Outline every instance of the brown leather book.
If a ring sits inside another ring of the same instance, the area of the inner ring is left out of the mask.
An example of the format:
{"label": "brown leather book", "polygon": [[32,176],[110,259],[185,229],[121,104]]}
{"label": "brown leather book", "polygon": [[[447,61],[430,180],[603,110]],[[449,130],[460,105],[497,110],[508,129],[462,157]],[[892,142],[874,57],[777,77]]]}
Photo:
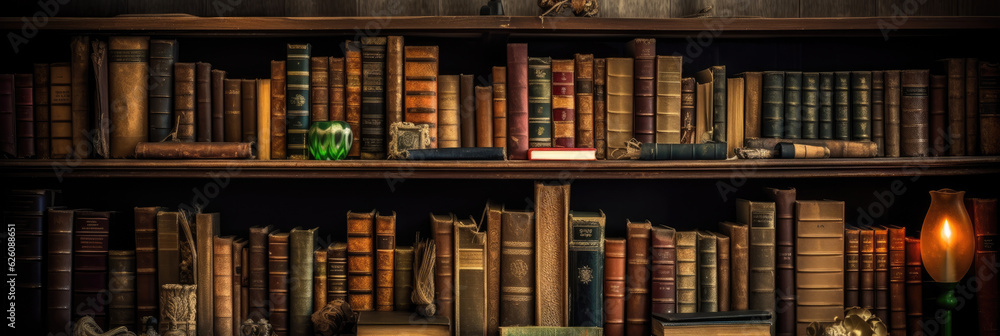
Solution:
{"label": "brown leather book", "polygon": [[242,80],[238,79],[232,79],[226,78],[224,81],[224,103],[225,107],[224,128],[224,141],[229,142],[240,142],[242,139],[242,124],[243,120],[242,115]]}
{"label": "brown leather book", "polygon": [[730,283],[730,240],[728,236],[718,233],[712,232],[715,234],[717,243],[717,261],[718,311],[730,311],[730,296],[731,292]]}
{"label": "brown leather book", "polygon": [[[940,73],[947,75],[948,79],[947,89],[948,105],[947,113],[948,119],[948,155],[957,156],[966,155],[965,151],[966,133],[966,111],[965,102],[966,98],[965,77],[966,67],[964,58],[948,58],[940,61]],[[916,82],[913,84],[926,84],[926,79],[921,82]],[[907,116],[904,110],[903,117]],[[904,91],[904,100],[906,95]]]}
{"label": "brown leather book", "polygon": [[485,265],[486,261],[485,244],[487,239],[486,232],[479,232],[477,223],[472,218],[454,221],[454,251],[457,256],[454,260],[455,304],[455,316],[453,324],[457,335],[477,335],[481,336],[486,334],[486,275]]}
{"label": "brown leather book", "polygon": [[392,311],[394,302],[393,285],[394,287],[394,256],[396,245],[395,239],[396,233],[396,213],[393,211],[387,214],[378,213],[375,217],[375,283],[376,290],[375,295],[375,310],[380,311]]}
{"label": "brown leather book", "polygon": [[713,83],[697,83],[695,91],[695,120],[694,124],[695,134],[694,143],[704,143],[711,140],[712,136],[713,118],[712,112],[713,106],[713,102],[712,87]]}
{"label": "brown leather book", "polygon": [[194,142],[195,136],[195,64],[177,62],[174,68],[174,113],[176,120],[174,128],[176,140],[183,142]]}
{"label": "brown leather book", "polygon": [[626,333],[630,335],[644,335],[649,334],[650,298],[649,289],[650,259],[651,225],[650,221],[632,222],[626,219],[627,242],[626,293]]}
{"label": "brown leather book", "polygon": [[430,130],[430,148],[438,148],[439,131],[438,126],[439,119],[438,110],[438,46],[405,46],[404,50],[405,62],[405,76],[404,80],[405,92],[404,102],[405,108],[404,118],[406,122],[411,122],[415,124],[427,124]]}
{"label": "brown leather book", "polygon": [[374,232],[375,212],[358,212],[348,211],[347,216],[347,284],[348,294],[347,298],[353,310],[360,311],[371,311],[375,309],[375,289],[374,270],[375,264],[374,255],[375,251]]}
{"label": "brown leather book", "polygon": [[748,283],[749,309],[756,310],[766,310],[775,311],[775,216],[775,203],[750,201],[743,199],[737,199],[737,223],[749,226],[749,278]]}
{"label": "brown leather book", "polygon": [[108,322],[109,328],[125,327],[130,328],[136,328],[138,320],[136,316],[136,302],[135,271],[136,263],[134,250],[111,250],[109,253],[109,286],[110,302],[108,308]]}
{"label": "brown leather book", "polygon": [[493,90],[491,86],[475,86],[475,96],[476,106],[475,110],[476,116],[476,147],[494,147],[493,141],[494,139],[493,131],[494,121],[492,108],[493,106]]}
{"label": "brown leather book", "polygon": [[[534,191],[536,228],[535,245],[535,264],[542,267],[535,267],[536,323],[540,326],[568,326],[569,301],[567,288],[568,278],[567,266],[568,260],[568,243],[569,225],[568,218],[570,199],[570,185],[566,183],[556,183],[550,184],[536,181]],[[648,316],[648,300],[647,298],[645,311]],[[645,258],[648,264],[648,254],[642,254]],[[648,231],[646,245],[648,250]],[[648,298],[648,288],[645,296]]]}
{"label": "brown leather book", "polygon": [[455,218],[453,214],[441,215],[430,214],[430,218],[435,242],[435,292],[436,316],[442,316],[454,321],[454,288],[453,277],[454,273],[453,256],[453,250],[454,238],[453,234]]}
{"label": "brown leather book", "polygon": [[328,260],[328,292],[327,296],[330,301],[339,299],[347,301],[347,289],[347,244],[343,242],[336,242],[329,247]]}
{"label": "brown leather book", "polygon": [[966,155],[979,155],[979,146],[980,141],[979,136],[979,125],[976,125],[979,118],[978,94],[979,74],[978,76],[979,62],[977,58],[967,58],[965,61],[965,107],[966,145],[965,147]]}
{"label": "brown leather book", "polygon": [[[731,222],[721,222],[719,226],[720,233],[728,237],[729,244],[728,248],[729,262],[728,268],[729,280],[728,310],[749,310],[749,304],[749,229],[748,225],[743,225]],[[722,248],[720,245],[720,266],[722,263]],[[720,289],[720,304],[721,306],[722,292]],[[720,275],[720,288],[723,283]],[[721,236],[718,241],[722,241]]]}
{"label": "brown leather book", "polygon": [[33,91],[34,127],[35,151],[38,158],[46,159],[50,157],[51,150],[50,147],[50,106],[49,108],[50,94],[49,85],[50,77],[49,64],[41,63],[34,64],[33,81]]}
{"label": "brown leather book", "polygon": [[[214,237],[218,236],[220,231],[220,215],[216,213],[202,213],[197,215],[195,224],[197,233],[196,245],[197,249],[196,267],[195,271],[198,297],[197,304],[197,324],[198,330],[208,330],[213,329],[215,319],[213,298],[215,294],[214,280],[213,276],[215,268],[214,261]],[[231,244],[226,247],[231,249]]]}
{"label": "brown leather book", "polygon": [[656,114],[655,121],[656,135],[655,142],[659,143],[680,144],[681,116],[681,98],[682,56],[656,56]]}
{"label": "brown leather book", "polygon": [[655,64],[656,55],[655,39],[638,38],[626,43],[627,54],[634,58],[634,106],[634,129],[633,136],[641,143],[656,143],[655,128],[656,111],[654,102],[656,69]]}
{"label": "brown leather book", "polygon": [[506,71],[506,67],[495,66],[492,70],[492,75],[493,105],[492,109],[493,115],[493,147],[507,147],[507,106]]}
{"label": "brown leather book", "polygon": [[885,150],[884,152],[886,157],[900,157],[900,131],[901,95],[900,70],[887,70],[883,72],[884,80],[884,123]]}
{"label": "brown leather book", "polygon": [[575,122],[576,110],[575,112],[574,60],[563,59],[565,60],[552,60],[552,117],[553,147],[566,148],[572,148],[576,147],[575,140]]}
{"label": "brown leather book", "polygon": [[[212,69],[211,74],[212,104],[212,110],[211,114],[212,122],[212,142],[220,142],[225,141],[225,112],[226,108],[225,99],[225,85],[226,71],[217,69]],[[275,61],[272,61],[272,72],[273,66]],[[281,61],[283,66],[284,61]]]}
{"label": "brown leather book", "polygon": [[507,75],[508,111],[507,148],[509,160],[526,160],[529,146],[528,115],[528,62],[527,43],[508,43],[507,48]]}
{"label": "brown leather book", "polygon": [[394,272],[393,279],[394,283],[393,292],[394,297],[393,302],[393,310],[400,311],[411,311],[413,306],[411,298],[413,287],[413,266],[414,250],[412,246],[399,246],[394,251]]}
{"label": "brown leather book", "polygon": [[437,95],[438,103],[437,128],[438,148],[454,148],[461,147],[459,124],[459,95],[460,87],[458,75],[440,75],[438,79]]}
{"label": "brown leather book", "polygon": [[309,76],[310,84],[309,88],[310,100],[310,121],[328,121],[330,116],[330,106],[329,102],[330,96],[330,64],[328,57],[315,57],[310,57],[310,69]]}
{"label": "brown leather book", "polygon": [[744,83],[744,136],[748,138],[753,137],[757,138],[761,136],[760,132],[761,128],[761,114],[762,102],[761,98],[762,88],[762,72],[747,72],[743,73]]}
{"label": "brown leather book", "polygon": [[252,145],[248,142],[222,142],[204,143],[167,141],[169,142],[143,142],[136,145],[135,150],[135,157],[139,159],[248,159],[253,158]]}
{"label": "brown leather book", "polygon": [[110,239],[109,235],[114,213],[105,211],[78,211],[74,213],[72,278],[71,282],[73,290],[72,305],[73,320],[76,320],[85,315],[91,315],[101,328],[107,328],[107,309],[99,309],[88,303],[105,297],[109,288],[109,277],[108,258]]}
{"label": "brown leather book", "polygon": [[353,142],[350,150],[348,154],[349,157],[359,157],[360,155],[361,113],[362,99],[362,60],[361,43],[358,41],[346,41],[343,46],[345,57],[345,119],[351,128],[353,137]]}
{"label": "brown leather book", "polygon": [[905,335],[906,331],[905,283],[905,228],[894,225],[888,225],[889,245],[889,325],[891,334]]}
{"label": "brown leather book", "polygon": [[692,76],[686,78],[682,78],[681,85],[682,92],[681,97],[681,143],[686,144],[695,144],[697,139],[696,132],[696,81]]}
{"label": "brown leather book", "polygon": [[241,96],[241,115],[242,119],[241,126],[241,142],[257,142],[257,103],[256,80],[252,79],[243,79],[241,82],[240,98]]}
{"label": "brown leather book", "polygon": [[197,62],[195,66],[195,93],[196,109],[195,107],[196,130],[195,140],[199,142],[212,142],[212,102],[211,77],[212,69],[210,63],[201,62]]}
{"label": "brown leather book", "polygon": [[386,75],[385,79],[386,83],[385,95],[386,117],[385,125],[388,126],[396,122],[401,122],[405,121],[403,116],[404,108],[403,95],[404,97],[404,38],[401,36],[387,36],[386,66]]}
{"label": "brown leather book", "polygon": [[[499,335],[500,313],[501,276],[502,232],[502,218],[505,207],[499,203],[488,201],[486,207],[486,226],[487,232],[486,255],[486,313],[487,319],[486,323],[487,335],[495,336]],[[506,77],[505,69],[497,70],[498,67],[494,67],[494,76]],[[504,138],[503,142],[494,144],[501,147],[506,145]],[[506,128],[505,123],[502,128]]]}
{"label": "brown leather book", "polygon": [[677,312],[676,301],[676,229],[666,226],[658,225],[651,228],[651,238],[651,310],[651,314],[671,314]]}
{"label": "brown leather book", "polygon": [[886,227],[882,226],[878,226],[874,228],[875,277],[875,305],[873,313],[883,321],[889,321],[889,251],[888,232]]}
{"label": "brown leather book", "polygon": [[860,274],[859,285],[859,306],[866,309],[873,311],[875,306],[875,254],[874,231],[870,228],[861,228],[859,231],[859,269]]}
{"label": "brown leather book", "polygon": [[461,147],[476,147],[476,114],[475,109],[476,99],[475,95],[473,75],[469,74],[460,74],[459,79],[459,137],[461,141]]}
{"label": "brown leather book", "polygon": [[33,190],[11,190],[5,193],[5,199],[3,217],[7,227],[8,259],[8,271],[18,275],[9,275],[7,286],[14,297],[8,297],[16,305],[10,306],[5,310],[16,310],[14,320],[7,319],[9,329],[20,326],[22,330],[38,333],[45,329],[43,314],[45,307],[45,266],[47,259],[45,246],[46,210],[53,204],[55,191],[43,189]]}
{"label": "brown leather book", "polygon": [[328,60],[329,95],[328,99],[329,105],[329,120],[346,121],[346,96],[345,85],[346,81],[345,66],[345,58],[341,57],[330,57]]}
{"label": "brown leather book", "polygon": [[604,305],[603,309],[604,313],[604,331],[606,336],[622,336],[627,335],[625,329],[626,265],[626,239],[620,238],[607,238],[605,242]]}
{"label": "brown leather book", "polygon": [[719,307],[719,296],[718,259],[718,242],[717,238],[713,233],[699,230],[696,234],[697,240],[697,264],[698,284],[697,288],[698,294],[698,312],[717,312]]}
{"label": "brown leather book", "polygon": [[265,303],[270,310],[267,318],[277,335],[287,335],[289,328],[289,280],[289,233],[272,232],[268,236],[268,289],[270,302]]}
{"label": "brown leather book", "polygon": [[796,248],[795,252],[796,294],[796,334],[805,334],[807,326],[813,321],[832,322],[836,316],[842,318],[844,306],[844,201],[795,201],[795,216]]}
{"label": "brown leather book", "polygon": [[313,326],[311,318],[313,305],[313,265],[316,235],[318,228],[304,229],[296,227],[291,230],[289,236],[289,258],[290,264],[289,281],[289,335],[296,336],[313,336]]}
{"label": "brown leather book", "polygon": [[215,236],[213,239],[214,258],[212,271],[214,280],[213,285],[214,291],[213,295],[214,309],[214,334],[219,335],[233,335],[234,318],[233,277],[233,245],[234,237],[230,236],[224,237]]}
{"label": "brown leather book", "polygon": [[[535,325],[535,259],[534,255],[535,231],[534,213],[525,211],[514,211],[504,210],[501,215],[501,248],[500,269],[507,270],[500,275],[500,281],[499,326],[530,326]],[[621,256],[622,266],[619,270],[621,286],[621,301],[624,297],[624,240],[621,240]],[[624,305],[619,305],[621,312],[620,319],[624,314]],[[623,324],[623,320],[618,321]]]}
{"label": "brown leather book", "polygon": [[[1000,77],[1000,64],[993,62],[979,61],[979,78],[978,91],[979,117],[978,121],[980,129],[980,151],[982,155],[1000,155]],[[38,135],[36,132],[36,140]]]}
{"label": "brown leather book", "polygon": [[[929,151],[928,118],[928,70],[902,70],[901,75],[901,87],[900,136],[901,156],[907,157],[920,157],[927,156]],[[951,150],[955,150],[957,140],[952,137]],[[964,131],[964,125],[960,128]],[[964,143],[962,148],[964,152]]]}
{"label": "brown leather book", "polygon": [[[990,262],[995,262],[997,254],[996,238],[998,233],[997,210],[997,199],[965,198],[965,204],[974,228],[976,241],[975,245],[974,270],[979,274],[990,267]],[[998,311],[1000,311],[1000,303],[998,303],[998,290],[996,277],[989,278],[982,276],[982,289],[977,293],[979,318],[980,326],[979,335],[996,335],[998,331]]]}
{"label": "brown leather book", "polygon": [[[134,207],[135,240],[135,261],[137,266],[135,270],[135,283],[136,315],[141,318],[143,316],[158,316],[158,296],[159,288],[157,274],[158,265],[157,244],[158,240],[157,231],[157,214],[166,209],[161,207]],[[176,236],[173,243],[176,248],[177,241]],[[174,268],[175,275],[178,269]]]}
{"label": "brown leather book", "polygon": [[[91,41],[91,59],[94,82],[93,99],[94,106],[93,125],[93,149],[96,158],[110,158],[110,115],[108,49],[107,41],[95,39]],[[49,134],[47,128],[44,140],[46,151],[44,155],[49,155],[48,148]],[[38,129],[39,123],[36,123],[36,142],[39,136]],[[48,109],[46,108],[44,119],[48,120]],[[49,104],[46,94],[45,105]],[[36,121],[40,114],[36,112]],[[40,94],[36,91],[36,97]]]}
{"label": "brown leather book", "polygon": [[[115,126],[110,128],[110,153],[112,158],[124,158],[132,155],[136,144],[148,138],[147,108],[148,104],[147,86],[149,73],[148,68],[149,36],[114,36],[109,38],[108,42],[109,92],[110,110],[110,124]],[[53,158],[57,157],[58,150],[55,141],[52,146]],[[57,115],[53,109],[53,116]]]}
{"label": "brown leather book", "polygon": [[271,117],[270,113],[271,109],[271,82],[269,78],[255,80],[257,94],[256,105],[256,125],[257,147],[255,151],[256,157],[260,160],[271,160]]}
{"label": "brown leather book", "polygon": [[269,257],[268,244],[268,235],[276,233],[270,225],[266,226],[254,226],[249,229],[248,254],[248,259],[245,266],[249,268],[248,291],[248,308],[247,317],[256,321],[261,318],[267,318],[269,314],[269,299],[268,282],[269,274],[268,261]]}
{"label": "brown leather book", "polygon": [[676,291],[677,313],[693,313],[698,311],[698,285],[699,281],[698,274],[698,264],[697,260],[698,256],[698,243],[696,231],[681,231],[676,233],[676,272],[677,285]]}
{"label": "brown leather book", "polygon": [[575,145],[579,148],[594,148],[594,59],[592,54],[575,54],[575,100],[576,124]]}
{"label": "brown leather book", "polygon": [[248,240],[244,238],[235,238],[232,246],[233,260],[232,268],[233,270],[233,284],[232,288],[233,306],[233,331],[241,329],[242,322],[246,320],[248,311],[248,306],[246,302],[248,298],[248,290],[246,280],[249,276],[245,266],[247,261],[247,248]]}
{"label": "brown leather book", "polygon": [[327,278],[328,262],[328,250],[324,248],[320,248],[313,252],[313,264],[314,268],[313,273],[313,311],[319,311],[323,309],[329,301],[327,296],[328,292],[327,287],[328,282]]}
{"label": "brown leather book", "polygon": [[594,146],[596,150],[596,155],[597,159],[602,160],[606,158],[606,130],[607,132],[606,121],[607,102],[606,95],[606,59],[602,58],[595,58],[594,61]]}
{"label": "brown leather book", "polygon": [[853,307],[860,306],[860,298],[859,294],[860,286],[860,229],[852,226],[846,226],[845,231],[845,307]]}
{"label": "brown leather book", "polygon": [[735,156],[735,148],[744,146],[744,137],[743,133],[744,129],[744,101],[744,79],[739,77],[725,79],[727,82],[727,103],[728,109],[726,113],[727,120],[725,125],[726,129],[727,157],[731,157]]}
{"label": "brown leather book", "polygon": [[607,93],[607,115],[606,119],[607,133],[606,137],[607,143],[606,156],[612,158],[615,150],[624,151],[626,142],[633,138],[633,87],[634,83],[633,76],[633,60],[629,58],[607,58],[607,81],[606,85]]}
{"label": "brown leather book", "polygon": [[47,281],[46,286],[47,304],[45,312],[49,332],[53,334],[63,333],[73,330],[72,309],[72,302],[73,242],[74,211],[50,207],[47,211],[47,253],[45,257],[47,261]]}
{"label": "brown leather book", "polygon": [[885,129],[885,96],[884,71],[871,71],[871,130],[871,140],[876,143],[878,147],[878,157],[884,157],[885,137],[884,131]]}
{"label": "brown leather book", "polygon": [[933,156],[943,156],[948,154],[948,144],[950,140],[948,136],[947,117],[947,75],[930,75],[929,80],[929,132],[931,148],[929,154]]}
{"label": "brown leather book", "polygon": [[88,133],[91,129],[90,124],[92,104],[89,90],[91,77],[90,66],[90,38],[86,36],[72,36],[70,44],[71,98],[72,123],[73,127],[72,134],[73,153],[76,158],[88,158],[90,154],[90,148]]}
{"label": "brown leather book", "polygon": [[[72,132],[71,87],[71,69],[69,63],[51,63],[50,68],[50,117],[51,157],[55,159],[67,158],[73,153]],[[16,152],[14,145],[14,132],[10,132],[11,140],[11,155]],[[13,77],[10,76],[10,91],[13,95]],[[13,99],[11,99],[9,109],[13,118]]]}
{"label": "brown leather book", "polygon": [[906,264],[905,268],[906,272],[905,278],[906,296],[907,336],[924,336],[923,332],[922,305],[923,297],[922,293],[923,271],[920,247],[920,239],[913,237],[905,237],[905,244],[906,255],[905,260]]}
{"label": "brown leather book", "polygon": [[792,188],[786,189],[766,188],[765,193],[775,202],[776,260],[775,266],[777,273],[777,279],[775,290],[777,300],[775,308],[778,313],[776,331],[779,336],[796,334],[795,328],[796,316],[796,296],[795,275],[796,271],[795,248],[795,200],[796,190]]}
{"label": "brown leather book", "polygon": [[287,123],[286,114],[287,105],[286,98],[286,88],[287,78],[285,61],[271,61],[270,92],[270,98],[271,106],[269,111],[271,120],[270,143],[271,151],[270,158],[277,160],[287,158],[287,144],[286,137],[287,131],[286,127]]}

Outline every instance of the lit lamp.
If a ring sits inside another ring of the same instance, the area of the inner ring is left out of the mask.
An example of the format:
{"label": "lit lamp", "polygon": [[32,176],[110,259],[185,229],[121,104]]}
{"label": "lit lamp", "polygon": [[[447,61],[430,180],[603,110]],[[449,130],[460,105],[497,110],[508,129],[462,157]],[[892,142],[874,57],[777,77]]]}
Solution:
{"label": "lit lamp", "polygon": [[921,244],[921,256],[924,266],[933,279],[941,285],[943,292],[937,299],[938,305],[945,309],[945,320],[943,331],[945,336],[950,336],[952,322],[951,311],[957,304],[954,291],[957,282],[963,277],[970,267],[974,256],[974,234],[971,222],[963,201],[964,191],[957,191],[948,189],[930,191],[931,203],[923,223],[920,236]]}

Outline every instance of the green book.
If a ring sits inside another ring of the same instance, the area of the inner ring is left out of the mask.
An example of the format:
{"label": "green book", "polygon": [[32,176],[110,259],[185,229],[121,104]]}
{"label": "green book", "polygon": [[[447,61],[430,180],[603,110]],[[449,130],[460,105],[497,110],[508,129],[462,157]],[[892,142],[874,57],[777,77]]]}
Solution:
{"label": "green book", "polygon": [[783,123],[784,99],[783,93],[784,85],[784,72],[780,71],[767,71],[763,73],[762,102],[761,118],[762,122],[761,129],[761,137],[766,138],[781,138],[783,135],[784,121]]}
{"label": "green book", "polygon": [[819,122],[819,104],[820,88],[819,84],[820,80],[820,76],[818,72],[808,72],[802,74],[801,109],[802,107],[801,120],[801,138],[806,139],[817,139],[819,136],[818,132]]}
{"label": "green book", "polygon": [[313,252],[315,248],[316,232],[318,228],[304,229],[296,227],[290,231],[289,256],[290,267],[289,282],[289,336],[307,336],[313,334],[313,325],[311,319],[313,311]]}
{"label": "green book", "polygon": [[571,233],[569,239],[569,259],[570,325],[577,326],[603,326],[603,302],[604,256],[604,233],[606,222],[605,215],[601,210],[597,212],[570,211],[570,217]]}
{"label": "green book", "polygon": [[872,75],[870,71],[854,71],[851,75],[851,140],[862,141],[867,141],[871,140],[872,132],[871,124],[872,120],[871,101],[872,85],[871,86]]}
{"label": "green book", "polygon": [[801,98],[802,80],[802,72],[797,72],[789,71],[785,73],[784,92],[784,128],[783,133],[785,139],[797,139],[802,138],[802,126],[801,122],[802,118]]}
{"label": "green book", "polygon": [[850,99],[850,72],[834,72],[834,78],[833,129],[833,139],[842,140],[851,140],[850,133],[851,100]]}
{"label": "green book", "polygon": [[500,335],[503,336],[599,336],[603,335],[603,328],[599,327],[549,327],[527,326],[521,327],[500,327]]}
{"label": "green book", "polygon": [[529,132],[528,139],[530,148],[539,148],[552,147],[552,143],[551,82],[552,77],[550,57],[528,57],[528,120]]}
{"label": "green book", "polygon": [[833,82],[834,74],[831,72],[821,72],[819,78],[819,86],[818,133],[819,139],[833,139]]}
{"label": "green book", "polygon": [[306,147],[306,134],[309,128],[310,106],[310,76],[309,78],[311,45],[307,44],[288,44],[287,48],[286,79],[286,127],[287,155],[289,159],[296,159],[303,160],[308,158]]}

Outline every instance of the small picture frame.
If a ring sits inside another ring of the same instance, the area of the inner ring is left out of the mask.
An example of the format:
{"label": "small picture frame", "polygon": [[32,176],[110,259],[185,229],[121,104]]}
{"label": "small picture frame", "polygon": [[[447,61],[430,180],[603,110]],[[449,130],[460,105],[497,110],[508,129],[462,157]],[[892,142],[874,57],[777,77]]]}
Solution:
{"label": "small picture frame", "polygon": [[396,122],[390,125],[390,130],[389,135],[390,139],[388,153],[389,159],[405,159],[407,155],[407,151],[413,149],[425,149],[430,147],[429,125],[423,124],[416,124],[409,122]]}

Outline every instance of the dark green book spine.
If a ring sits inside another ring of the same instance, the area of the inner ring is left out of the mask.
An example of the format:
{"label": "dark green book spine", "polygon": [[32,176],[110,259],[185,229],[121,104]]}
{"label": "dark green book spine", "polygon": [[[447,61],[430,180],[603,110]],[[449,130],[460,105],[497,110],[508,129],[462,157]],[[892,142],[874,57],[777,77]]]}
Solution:
{"label": "dark green book spine", "polygon": [[387,37],[362,37],[362,88],[360,150],[362,159],[385,159],[386,155],[385,137],[386,133],[385,118],[385,65]]}
{"label": "dark green book spine", "polygon": [[871,135],[872,141],[876,143],[877,147],[877,157],[881,157],[885,156],[885,131],[885,124],[884,81],[883,71],[871,71],[872,76],[870,81],[872,90],[871,99]]}
{"label": "dark green book spine", "polygon": [[851,77],[851,110],[852,140],[861,141],[867,141],[871,140],[872,132],[872,124],[871,97],[872,87],[871,83],[872,75],[870,71],[854,71]]}
{"label": "dark green book spine", "polygon": [[834,77],[834,116],[833,139],[842,140],[851,140],[850,135],[850,116],[851,112],[850,99],[850,72],[835,72]]}
{"label": "dark green book spine", "polygon": [[784,72],[778,71],[765,71],[763,75],[762,102],[762,114],[761,137],[768,138],[781,138],[783,135],[783,110],[784,98],[783,94],[784,84]]}
{"label": "dark green book spine", "polygon": [[722,160],[726,159],[727,149],[727,144],[723,142],[709,142],[711,143],[691,144],[661,144],[645,143],[641,145],[640,156],[640,160]]}
{"label": "dark green book spine", "polygon": [[153,142],[159,142],[165,140],[169,135],[174,125],[174,66],[179,52],[176,40],[153,39],[149,42],[150,48],[149,61],[148,94],[149,98],[148,105],[148,141]]}
{"label": "dark green book spine", "polygon": [[803,139],[817,139],[819,135],[818,133],[819,121],[819,98],[820,94],[819,89],[819,73],[815,72],[802,73],[802,89],[801,96],[802,114],[801,112],[802,120],[801,135]]}
{"label": "dark green book spine", "polygon": [[712,66],[713,80],[713,141],[720,142],[727,142],[727,85],[726,70],[725,66]]}
{"label": "dark green book spine", "polygon": [[307,159],[306,142],[306,135],[309,125],[310,108],[309,95],[310,77],[309,79],[311,44],[288,44],[286,69],[287,73],[286,82],[286,127],[287,155],[289,159],[297,159],[302,160]]}
{"label": "dark green book spine", "polygon": [[831,72],[821,72],[819,79],[819,113],[818,111],[819,122],[818,131],[819,139],[833,139],[833,80],[834,74]]}
{"label": "dark green book spine", "polygon": [[551,81],[552,77],[550,57],[528,57],[528,96],[529,148],[548,147],[552,147],[552,133],[551,129],[552,125],[551,104]]}
{"label": "dark green book spine", "polygon": [[571,234],[568,248],[569,256],[570,326],[603,326],[604,237],[605,219],[603,212],[596,213],[586,212],[570,212]]}
{"label": "dark green book spine", "polygon": [[802,107],[801,103],[802,77],[802,72],[795,72],[789,71],[785,73],[784,94],[784,138],[789,139],[798,139],[802,137]]}

